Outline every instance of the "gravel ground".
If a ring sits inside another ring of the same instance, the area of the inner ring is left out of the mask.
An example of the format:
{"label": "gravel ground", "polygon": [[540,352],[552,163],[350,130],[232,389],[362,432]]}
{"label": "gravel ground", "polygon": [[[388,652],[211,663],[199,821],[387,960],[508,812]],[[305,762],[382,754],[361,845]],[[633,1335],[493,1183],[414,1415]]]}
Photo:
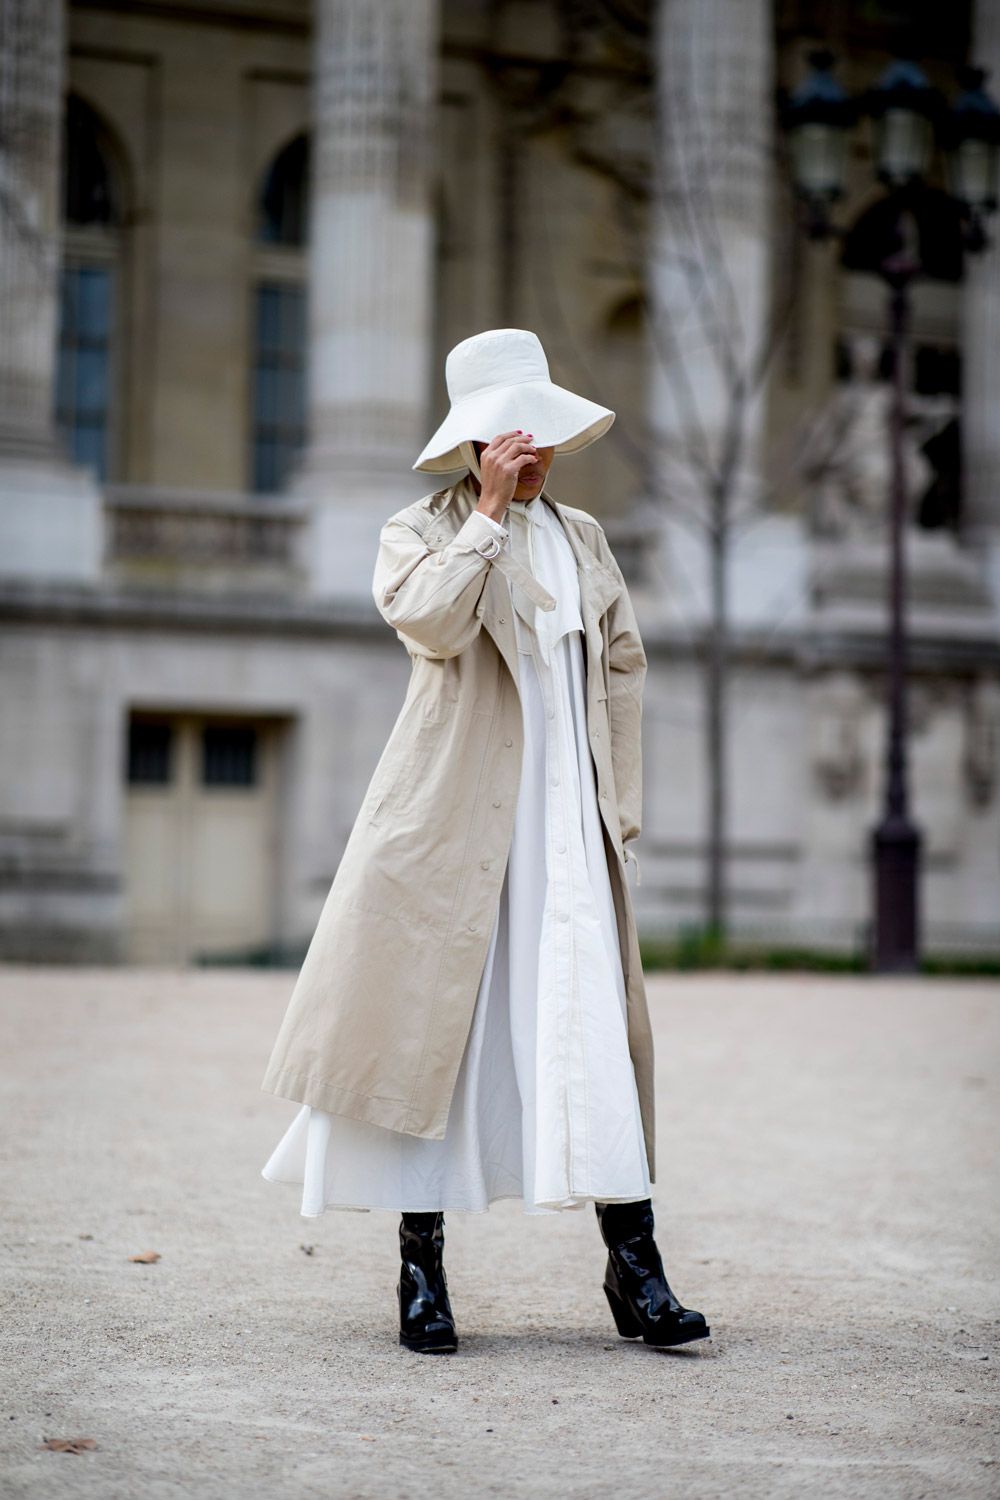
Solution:
{"label": "gravel ground", "polygon": [[[992,1497],[1000,1495],[1000,1412],[996,1400],[1000,986],[977,982],[706,976],[649,978],[660,1086],[657,1236],[674,1290],[710,1319],[712,1339],[664,1354],[617,1338],[601,1289],[604,1255],[592,1211],[528,1219],[516,1202],[448,1220],[446,1261],[461,1343],[454,1357],[416,1357],[396,1343],[397,1217],[379,1211],[300,1219],[295,1187],[265,1183],[258,1172],[296,1106],[260,1093],[258,1083],[293,981],[289,973],[1,969],[5,1200],[1,1495],[112,1500],[265,1496],[387,1500],[480,1496],[622,1497]],[[44,1438],[91,1436],[97,1447],[79,1454],[47,1451]],[[161,1252],[155,1265],[129,1262],[147,1248]]]}

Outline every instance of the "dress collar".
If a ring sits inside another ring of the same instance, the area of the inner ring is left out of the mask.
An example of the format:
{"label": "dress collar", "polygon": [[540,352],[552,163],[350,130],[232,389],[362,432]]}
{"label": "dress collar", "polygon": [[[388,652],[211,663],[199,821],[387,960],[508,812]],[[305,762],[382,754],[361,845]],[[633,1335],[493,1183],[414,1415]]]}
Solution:
{"label": "dress collar", "polygon": [[545,504],[540,493],[529,500],[511,500],[507,508],[524,515],[530,521],[535,524],[545,524]]}

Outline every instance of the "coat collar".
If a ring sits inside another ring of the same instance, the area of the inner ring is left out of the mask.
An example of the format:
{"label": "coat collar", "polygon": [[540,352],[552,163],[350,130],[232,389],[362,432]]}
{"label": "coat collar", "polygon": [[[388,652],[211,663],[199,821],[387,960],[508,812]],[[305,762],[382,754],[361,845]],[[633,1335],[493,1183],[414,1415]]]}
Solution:
{"label": "coat collar", "polygon": [[508,509],[508,514],[514,508],[527,519],[533,527],[544,523],[545,516],[553,507],[544,503],[544,498],[540,495],[528,501],[511,500]]}

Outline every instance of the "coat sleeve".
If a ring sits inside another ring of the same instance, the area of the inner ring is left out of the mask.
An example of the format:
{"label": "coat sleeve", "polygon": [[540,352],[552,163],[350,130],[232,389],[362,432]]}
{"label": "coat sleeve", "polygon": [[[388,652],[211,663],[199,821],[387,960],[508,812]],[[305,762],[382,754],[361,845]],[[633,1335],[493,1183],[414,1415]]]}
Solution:
{"label": "coat sleeve", "polygon": [[476,611],[492,560],[479,549],[496,538],[506,547],[507,531],[482,513],[473,509],[453,538],[440,550],[429,549],[420,533],[402,518],[392,517],[381,529],[372,586],[373,597],[381,615],[396,631],[403,643],[420,654],[438,659],[456,656],[475,639],[481,628],[481,617]]}
{"label": "coat sleeve", "polygon": [[602,531],[602,559],[621,582],[622,590],[608,611],[609,653],[609,714],[613,765],[622,768],[616,789],[623,845],[639,837],[642,823],[643,768],[642,763],[642,700],[647,668],[647,660],[630,596],[622,573]]}

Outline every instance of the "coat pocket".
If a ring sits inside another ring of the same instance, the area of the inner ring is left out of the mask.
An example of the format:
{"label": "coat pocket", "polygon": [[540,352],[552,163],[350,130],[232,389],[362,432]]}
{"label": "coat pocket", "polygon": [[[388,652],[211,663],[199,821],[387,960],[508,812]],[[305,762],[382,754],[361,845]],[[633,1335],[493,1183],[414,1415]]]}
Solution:
{"label": "coat pocket", "polygon": [[457,657],[450,657],[427,662],[424,668],[424,676],[428,685],[427,700],[424,712],[425,721],[436,722],[446,719],[452,713],[459,698],[459,670]]}
{"label": "coat pocket", "polygon": [[398,755],[386,769],[386,775],[373,790],[369,798],[367,813],[368,821],[377,826],[395,811],[410,807],[418,797],[429,763],[438,750],[442,729],[447,722],[445,718],[424,718],[399,747]]}

